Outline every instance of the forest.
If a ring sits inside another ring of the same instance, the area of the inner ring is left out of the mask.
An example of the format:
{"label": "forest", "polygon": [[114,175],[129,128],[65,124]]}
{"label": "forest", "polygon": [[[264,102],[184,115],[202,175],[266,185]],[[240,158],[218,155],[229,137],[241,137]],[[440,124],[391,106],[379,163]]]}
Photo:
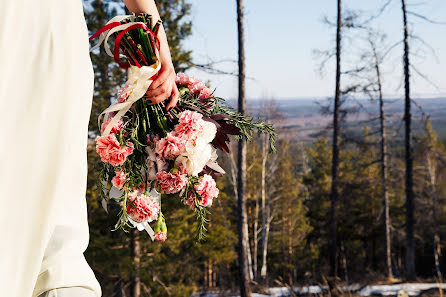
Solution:
{"label": "forest", "polygon": [[[280,100],[265,97],[245,112],[275,124],[278,134],[277,153],[269,153],[267,138],[255,135],[246,145],[245,166],[241,166],[236,141],[231,141],[231,154],[219,154],[220,163],[228,173],[216,181],[221,192],[212,206],[206,241],[198,242],[195,235],[197,223],[194,213],[177,199],[166,199],[164,212],[169,224],[169,236],[166,242],[152,242],[146,234],[135,229],[127,233],[120,230],[112,231],[119,211],[111,206],[108,213],[104,211],[100,199],[102,188],[97,180],[102,165],[93,140],[99,132],[97,117],[116,97],[116,92],[126,79],[126,72],[101,50],[91,54],[95,75],[95,90],[89,128],[87,205],[90,230],[90,243],[85,255],[101,284],[104,296],[202,296],[206,293],[216,294],[211,296],[252,296],[253,292],[270,296],[269,287],[289,288],[289,294],[279,296],[296,296],[293,287],[315,285],[324,286],[327,296],[348,294],[338,288],[348,285],[388,284],[405,282],[442,283],[442,274],[446,267],[442,251],[446,230],[446,138],[433,128],[430,116],[411,95],[411,80],[430,78],[411,63],[414,48],[429,47],[411,32],[416,23],[407,20],[431,22],[433,30],[442,23],[416,12],[416,6],[407,7],[405,0],[399,0],[401,12],[401,40],[387,40],[384,33],[373,27],[375,22],[392,1],[377,1],[376,10],[366,13],[344,9],[341,0],[337,0],[336,16],[324,20],[334,35],[333,48],[315,50],[316,60],[322,71],[328,62],[336,65],[333,77],[333,96],[320,104],[318,113],[327,119],[327,124],[303,143],[295,131],[286,128]],[[214,66],[195,64],[190,51],[183,48],[183,41],[192,34],[192,21],[188,18],[192,4],[185,0],[158,0],[157,4],[167,35],[176,72],[186,72],[193,67],[211,71]],[[381,89],[387,76],[383,70],[390,55],[397,56],[402,70],[401,114],[393,113]],[[124,3],[104,0],[84,0],[84,10],[89,32],[94,33],[112,17],[124,12]],[[243,0],[234,1],[239,16],[234,25],[243,37]],[[244,53],[239,50],[239,81],[244,78]],[[353,124],[349,119],[359,113],[368,114]],[[243,50],[243,38],[233,37]],[[246,100],[243,89],[237,100]],[[245,175],[245,182],[240,186],[239,177]],[[365,112],[361,102],[368,102]],[[244,206],[244,213],[240,211],[241,202]]]}

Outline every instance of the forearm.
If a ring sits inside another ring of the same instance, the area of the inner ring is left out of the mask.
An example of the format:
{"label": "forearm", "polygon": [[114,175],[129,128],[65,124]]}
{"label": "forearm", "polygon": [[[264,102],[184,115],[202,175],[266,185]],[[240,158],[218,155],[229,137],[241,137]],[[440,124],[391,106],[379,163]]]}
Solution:
{"label": "forearm", "polygon": [[[123,0],[126,6],[130,12],[137,14],[142,13],[146,13],[152,15],[154,24],[161,19],[156,5],[154,0]],[[160,59],[162,64],[167,65],[172,65],[171,56],[166,35],[163,24],[161,25],[157,36],[160,42]]]}
{"label": "forearm", "polygon": [[[157,76],[150,85],[146,93],[150,99],[149,99],[152,104],[160,103],[170,97],[170,100],[165,107],[167,111],[176,106],[179,99],[179,93],[175,82],[176,78],[175,70],[172,61],[166,34],[162,23],[157,35],[160,43],[160,50],[159,52],[160,56],[161,68]],[[161,19],[156,5],[154,0],[123,0],[129,11],[135,14],[146,13],[152,15],[153,21],[156,22]]]}
{"label": "forearm", "polygon": [[129,11],[136,14],[143,13],[151,14],[153,16],[154,22],[155,22],[160,19],[160,17],[154,0],[123,0],[125,4]]}

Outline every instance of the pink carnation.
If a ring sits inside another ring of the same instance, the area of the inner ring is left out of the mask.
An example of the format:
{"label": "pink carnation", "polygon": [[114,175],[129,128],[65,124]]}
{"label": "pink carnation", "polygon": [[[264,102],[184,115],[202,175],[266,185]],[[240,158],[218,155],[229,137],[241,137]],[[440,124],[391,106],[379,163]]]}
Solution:
{"label": "pink carnation", "polygon": [[193,192],[188,192],[187,197],[188,198],[183,200],[184,205],[188,205],[190,208],[190,209],[194,210],[195,206],[195,196]]}
{"label": "pink carnation", "polygon": [[113,134],[108,134],[110,135],[102,136],[97,136],[95,140],[96,140],[96,150],[97,152],[100,156],[102,161],[104,162],[108,162],[110,158],[110,150],[114,148],[120,148],[120,145],[116,138],[117,137]]}
{"label": "pink carnation", "polygon": [[[115,125],[111,128],[110,133],[119,133],[123,125],[123,122],[120,118]],[[112,119],[110,117],[107,121],[101,124],[101,133],[104,133],[105,130],[108,125]]]}
{"label": "pink carnation", "polygon": [[206,88],[205,84],[204,83],[200,81],[200,82],[195,83],[192,87],[193,88],[189,88],[192,95],[199,94],[202,90]]}
{"label": "pink carnation", "polygon": [[120,170],[115,170],[115,175],[112,180],[112,185],[117,188],[120,189],[122,189],[125,181],[126,181],[126,175],[124,171]]}
{"label": "pink carnation", "polygon": [[181,72],[179,72],[178,74],[177,72],[176,80],[176,84],[183,85],[187,85],[188,81],[188,76],[185,74]]}
{"label": "pink carnation", "polygon": [[212,199],[217,197],[219,193],[219,191],[217,187],[216,186],[215,180],[209,175],[205,174],[199,180],[198,184],[195,185],[195,189],[197,193],[200,197],[199,198],[199,203],[204,206],[210,206],[212,203]]}
{"label": "pink carnation", "polygon": [[155,136],[151,138],[151,135],[149,134],[147,134],[147,145],[149,145],[149,147],[152,143],[152,141],[155,146],[156,144],[160,139],[161,138],[157,135],[155,135]]}
{"label": "pink carnation", "polygon": [[200,93],[199,92],[206,87],[201,80],[198,79],[194,77],[186,75],[186,74],[180,72],[180,73],[177,74],[176,80],[176,84],[180,85],[184,85],[188,87],[192,94]]}
{"label": "pink carnation", "polygon": [[97,136],[95,140],[96,140],[96,150],[100,157],[103,162],[107,162],[114,166],[122,165],[127,159],[128,155],[132,154],[134,148],[133,143],[129,142],[126,143],[126,146],[122,147],[120,145],[116,138],[115,134],[111,134],[104,136]]}
{"label": "pink carnation", "polygon": [[127,101],[129,94],[128,92],[125,92],[128,87],[128,86],[127,82],[118,92],[117,94],[118,100],[119,103],[123,103],[123,102]]}
{"label": "pink carnation", "polygon": [[190,110],[186,110],[178,114],[179,119],[179,123],[175,127],[175,134],[184,139],[193,139],[203,130],[203,125],[202,114]]}
{"label": "pink carnation", "polygon": [[154,234],[155,240],[164,242],[167,238],[167,232],[165,232],[159,231],[159,232]]}
{"label": "pink carnation", "polygon": [[110,158],[109,163],[114,166],[122,165],[127,159],[127,157],[133,153],[134,147],[133,143],[127,141],[126,145],[118,149],[115,148],[110,151]]}
{"label": "pink carnation", "polygon": [[146,184],[142,183],[138,186],[140,187],[134,187],[130,190],[135,191],[137,191],[139,193],[143,193],[145,190],[145,185]]}
{"label": "pink carnation", "polygon": [[181,172],[174,173],[174,174],[163,171],[162,172],[158,172],[156,175],[157,181],[161,188],[161,192],[168,194],[171,194],[176,193],[184,189],[187,183],[188,179],[186,174]]}
{"label": "pink carnation", "polygon": [[202,89],[199,94],[198,98],[201,99],[205,99],[209,98],[212,94],[211,90],[208,88],[206,87]]}
{"label": "pink carnation", "polygon": [[164,159],[157,157],[155,161],[157,170],[157,172],[165,171],[168,170],[169,165],[167,161]]}
{"label": "pink carnation", "polygon": [[139,222],[146,222],[146,221],[150,222],[157,219],[160,208],[157,200],[143,194],[140,191],[136,190],[128,194],[127,209],[127,213],[134,221]]}
{"label": "pink carnation", "polygon": [[173,133],[167,133],[169,134],[165,137],[156,142],[155,151],[161,158],[173,160],[174,159],[178,156],[184,151],[186,142],[184,139],[178,137]]}

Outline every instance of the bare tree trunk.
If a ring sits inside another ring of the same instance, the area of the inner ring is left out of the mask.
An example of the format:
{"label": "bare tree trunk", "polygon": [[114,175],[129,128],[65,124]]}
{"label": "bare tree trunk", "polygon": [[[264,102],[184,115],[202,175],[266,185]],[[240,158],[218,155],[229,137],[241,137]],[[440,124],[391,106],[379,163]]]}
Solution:
{"label": "bare tree trunk", "polygon": [[139,231],[135,228],[134,227],[131,231],[131,253],[133,261],[133,270],[131,278],[131,296],[134,297],[140,297],[141,295],[140,269],[140,250]]}
{"label": "bare tree trunk", "polygon": [[333,116],[333,133],[332,156],[332,175],[331,196],[330,194],[331,202],[330,229],[329,243],[330,265],[330,276],[336,278],[338,274],[337,239],[337,214],[336,212],[338,196],[338,178],[339,156],[339,139],[340,121],[339,117],[340,107],[340,89],[341,67],[341,11],[341,0],[337,0],[337,22],[336,45],[336,81]]}
{"label": "bare tree trunk", "polygon": [[251,251],[251,247],[249,243],[250,242],[249,237],[249,225],[248,220],[249,216],[247,216],[247,223],[244,225],[246,230],[245,229],[244,235],[245,233],[245,240],[247,243],[247,248],[246,253],[247,257],[248,269],[248,273],[249,279],[250,281],[254,279],[252,262]]}
{"label": "bare tree trunk", "polygon": [[[238,144],[238,172],[237,176],[238,200],[238,225],[239,251],[240,293],[242,297],[251,297],[251,292],[248,265],[248,249],[249,245],[248,240],[248,234],[245,190],[246,172],[246,143],[244,140],[240,140]],[[240,113],[245,114],[246,110],[245,93],[245,65],[244,42],[244,30],[243,21],[244,17],[242,0],[237,0],[237,14],[238,36],[238,62],[239,70],[238,81],[239,85],[238,102],[238,109]]]}
{"label": "bare tree trunk", "polygon": [[208,288],[212,288],[213,286],[213,267],[212,262],[210,259],[207,263],[207,272],[206,270],[207,278],[207,286]]}
{"label": "bare tree trunk", "polygon": [[409,63],[409,56],[408,33],[407,22],[406,5],[405,0],[401,0],[402,5],[403,21],[404,45],[404,74],[405,96],[405,111],[404,115],[405,127],[405,160],[406,164],[405,179],[406,207],[406,238],[405,257],[406,279],[409,280],[416,280],[415,257],[414,224],[414,210],[413,175],[413,166],[411,126],[411,109],[410,86]]}
{"label": "bare tree trunk", "polygon": [[290,202],[289,201],[287,213],[288,211],[287,226],[287,251],[288,263],[292,265],[288,268],[288,284],[293,287],[293,282],[292,267],[294,267],[293,262],[293,254],[292,237],[293,233],[292,218],[292,212],[291,214],[292,206]]}
{"label": "bare tree trunk", "polygon": [[433,218],[434,231],[433,246],[435,265],[436,272],[437,276],[440,281],[442,280],[442,275],[440,267],[439,259],[441,251],[440,239],[438,223],[437,217],[436,192],[436,173],[435,164],[431,161],[431,157],[430,153],[426,154],[426,158],[428,169],[429,177],[431,188],[431,207]]}
{"label": "bare tree trunk", "polygon": [[258,227],[259,207],[259,203],[257,195],[256,196],[255,203],[253,231],[253,248],[252,265],[253,279],[257,279],[257,271],[258,265],[257,261],[258,255]]}
{"label": "bare tree trunk", "polygon": [[267,274],[267,247],[268,241],[269,225],[268,220],[270,215],[266,208],[266,163],[267,159],[266,144],[266,140],[265,136],[262,136],[262,160],[261,183],[261,199],[262,221],[262,263],[260,276],[262,281],[265,281]]}
{"label": "bare tree trunk", "polygon": [[347,259],[345,251],[345,249],[343,241],[342,240],[340,244],[341,254],[341,259],[342,267],[346,284],[348,285],[349,283],[349,276],[347,263]]}
{"label": "bare tree trunk", "polygon": [[385,239],[385,269],[388,279],[393,277],[392,269],[391,254],[390,215],[389,210],[389,203],[387,187],[387,170],[388,164],[387,155],[386,122],[384,108],[384,101],[382,91],[382,87],[380,67],[381,62],[376,51],[375,45],[371,42],[372,49],[375,60],[375,67],[377,80],[379,101],[380,119],[380,134],[381,138],[380,143],[380,151],[382,191],[383,219],[383,224]]}
{"label": "bare tree trunk", "polygon": [[120,297],[126,297],[125,291],[124,289],[122,276],[121,278],[120,276],[116,283],[113,290],[113,296]]}

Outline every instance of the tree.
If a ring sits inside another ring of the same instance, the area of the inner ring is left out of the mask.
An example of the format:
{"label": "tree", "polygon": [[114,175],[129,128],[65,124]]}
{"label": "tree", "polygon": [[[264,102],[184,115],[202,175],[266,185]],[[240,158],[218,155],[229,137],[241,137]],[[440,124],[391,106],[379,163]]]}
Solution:
{"label": "tree", "polygon": [[393,277],[391,255],[391,238],[390,231],[391,223],[390,221],[388,189],[388,153],[387,142],[386,119],[386,115],[384,109],[384,104],[382,80],[381,68],[385,54],[382,54],[378,49],[377,42],[382,41],[385,36],[381,34],[375,33],[369,30],[368,42],[371,50],[371,63],[374,69],[374,79],[363,89],[373,100],[376,92],[377,94],[379,105],[379,127],[380,141],[379,139],[380,154],[379,158],[381,170],[382,200],[383,212],[383,225],[385,248],[384,258],[385,268],[385,272],[389,280]]}
{"label": "tree", "polygon": [[409,45],[408,40],[409,36],[408,31],[406,4],[406,0],[401,0],[403,18],[404,52],[403,58],[404,74],[405,102],[404,116],[405,128],[405,166],[406,164],[405,177],[406,211],[406,247],[405,260],[406,276],[407,280],[415,280],[416,276],[415,263],[415,252],[414,229],[414,207],[413,176],[412,138],[411,121],[411,109],[410,86],[409,61]]}
{"label": "tree", "polygon": [[296,156],[291,153],[291,147],[289,142],[285,140],[281,140],[279,144],[281,149],[276,161],[278,169],[271,178],[273,186],[268,187],[273,190],[268,192],[268,199],[269,209],[274,204],[274,208],[270,209],[271,215],[270,219],[275,218],[271,220],[272,228],[272,241],[277,243],[281,248],[281,258],[285,261],[279,261],[279,265],[273,262],[272,266],[276,266],[276,271],[280,271],[279,277],[284,279],[284,282],[291,286],[297,281],[298,270],[302,270],[302,266],[299,260],[299,256],[305,248],[306,240],[307,236],[312,229],[307,216],[307,209],[304,204],[305,195],[305,191],[298,173]]}
{"label": "tree", "polygon": [[[238,166],[237,176],[238,212],[238,229],[239,251],[240,289],[241,297],[251,297],[251,290],[249,282],[248,259],[247,255],[249,242],[248,237],[248,228],[246,204],[245,190],[246,176],[246,143],[241,140],[238,145],[238,158],[237,162]],[[238,81],[238,111],[242,114],[246,114],[245,85],[245,64],[244,41],[244,25],[243,0],[237,0],[237,17],[238,39],[238,66],[239,70]]]}
{"label": "tree", "polygon": [[337,215],[338,185],[339,155],[339,144],[340,122],[339,116],[340,104],[340,90],[341,68],[341,29],[342,25],[341,12],[341,0],[337,0],[337,5],[336,49],[336,64],[335,87],[334,105],[333,114],[333,129],[332,152],[332,168],[331,177],[332,177],[330,198],[331,200],[330,223],[330,238],[329,242],[330,268],[330,276],[336,278],[338,273],[337,236]]}
{"label": "tree", "polygon": [[330,214],[330,209],[331,169],[330,162],[332,158],[328,138],[322,137],[316,140],[312,145],[306,147],[306,152],[308,156],[308,165],[309,169],[303,176],[302,183],[306,186],[307,197],[304,203],[308,210],[307,215],[313,228],[312,232],[308,235],[308,242],[309,250],[312,250],[311,259],[311,268],[314,280],[320,275],[324,275],[328,273],[329,263],[327,257],[319,258],[319,254],[325,254],[329,252],[328,240],[329,238],[329,223],[327,219]]}
{"label": "tree", "polygon": [[420,140],[418,153],[420,161],[419,163],[425,166],[421,166],[424,172],[424,178],[422,182],[427,184],[426,194],[428,197],[428,209],[430,210],[431,216],[428,217],[432,219],[431,223],[433,231],[433,244],[432,248],[434,256],[434,265],[437,278],[441,281],[442,279],[442,275],[440,265],[441,246],[440,239],[440,228],[438,220],[439,215],[438,212],[439,206],[437,185],[441,169],[446,156],[446,151],[443,143],[439,141],[436,133],[431,124],[431,122],[428,118],[424,120],[424,135]]}

